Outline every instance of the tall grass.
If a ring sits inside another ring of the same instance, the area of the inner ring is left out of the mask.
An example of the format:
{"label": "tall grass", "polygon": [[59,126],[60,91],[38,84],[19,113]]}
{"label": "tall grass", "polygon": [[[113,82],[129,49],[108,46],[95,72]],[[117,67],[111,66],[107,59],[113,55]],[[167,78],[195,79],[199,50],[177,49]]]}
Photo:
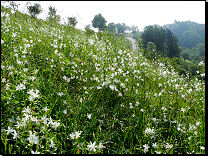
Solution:
{"label": "tall grass", "polygon": [[13,14],[9,10],[7,14],[2,7],[1,18],[1,131],[1,154],[29,154],[33,153],[48,154],[98,153],[119,154],[135,153],[140,154],[146,153],[155,154],[170,154],[205,153],[205,84],[199,80],[180,77],[172,66],[168,64],[166,66],[159,60],[152,62],[143,56],[142,49],[133,52],[126,47],[126,42],[121,38],[115,38],[106,34],[99,39],[96,35],[89,36],[81,31],[61,25],[52,26],[47,22],[29,18],[25,20]]}

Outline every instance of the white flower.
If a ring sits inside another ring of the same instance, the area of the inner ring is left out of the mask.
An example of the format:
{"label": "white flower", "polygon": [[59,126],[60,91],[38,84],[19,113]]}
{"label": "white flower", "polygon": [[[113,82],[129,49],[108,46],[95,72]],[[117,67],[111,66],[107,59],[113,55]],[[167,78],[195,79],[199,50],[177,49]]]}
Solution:
{"label": "white flower", "polygon": [[154,130],[155,129],[147,128],[146,127],[145,134],[147,133],[153,135],[155,133]]}
{"label": "white flower", "polygon": [[175,84],[175,88],[177,89],[179,85],[177,84]]}
{"label": "white flower", "polygon": [[144,146],[143,144],[144,150],[145,153],[148,152],[149,147],[148,144],[145,144]]}
{"label": "white flower", "polygon": [[166,149],[174,147],[168,143],[166,143],[165,147]]}
{"label": "white flower", "polygon": [[100,152],[100,149],[105,148],[105,146],[103,146],[101,142],[100,142],[98,146],[97,146]]}
{"label": "white flower", "polygon": [[4,42],[1,38],[1,44],[5,43]]}
{"label": "white flower", "polygon": [[53,124],[53,121],[50,115],[50,118],[47,120],[49,120],[48,125],[51,124]]}
{"label": "white flower", "polygon": [[158,151],[155,151],[156,154],[160,154],[162,152]]}
{"label": "white flower", "polygon": [[63,92],[59,92],[58,95],[60,96],[64,95]]}
{"label": "white flower", "polygon": [[17,134],[16,130],[13,130],[14,134],[13,132],[13,139],[16,139],[18,136],[18,132]]}
{"label": "white flower", "polygon": [[89,151],[93,151],[96,152],[96,149],[94,149],[98,147],[94,145],[97,143],[95,141],[92,145],[92,142],[90,140],[90,144],[89,146],[88,144],[86,149]]}
{"label": "white flower", "polygon": [[59,127],[60,125],[60,123],[56,122],[55,122],[51,124],[53,125],[52,126],[56,131],[57,127]]}
{"label": "white flower", "polygon": [[129,103],[131,110],[133,108],[132,103]]}
{"label": "white flower", "polygon": [[6,79],[4,78],[3,77],[1,82],[4,82],[2,83],[6,82]]}
{"label": "white flower", "polygon": [[30,133],[30,137],[26,140],[30,140],[28,141],[33,144],[34,142],[34,144],[38,144],[39,140],[37,135],[36,137],[34,133],[33,135],[31,131],[29,131]]}
{"label": "white flower", "polygon": [[30,119],[33,121],[37,123],[38,123],[37,115],[35,118],[34,116]]}
{"label": "white flower", "polygon": [[146,145],[143,145],[143,147],[148,149],[149,148],[148,144],[144,144]]}
{"label": "white flower", "polygon": [[183,109],[182,107],[181,110],[184,114],[185,110],[184,107]]}
{"label": "white flower", "polygon": [[30,69],[27,68],[24,68],[23,71],[26,72]]}
{"label": "white flower", "polygon": [[18,91],[19,90],[26,89],[25,85],[21,83],[18,85],[17,84],[16,90]]}
{"label": "white flower", "polygon": [[201,146],[200,147],[201,150],[205,150],[205,147]]}
{"label": "white flower", "polygon": [[199,66],[203,64],[203,61],[202,61],[198,64]]}
{"label": "white flower", "polygon": [[135,105],[136,106],[138,106],[140,103],[137,101]]}
{"label": "white flower", "polygon": [[187,92],[188,92],[189,95],[190,93],[192,90],[193,89],[189,89]]}
{"label": "white flower", "polygon": [[87,116],[90,120],[92,115],[92,114],[88,114]]}
{"label": "white flower", "polygon": [[98,86],[97,85],[97,89],[102,89],[102,87]]}
{"label": "white flower", "polygon": [[125,85],[122,83],[119,85],[123,88],[125,88]]}
{"label": "white flower", "polygon": [[18,60],[17,59],[17,64],[22,64],[22,62]]}
{"label": "white flower", "polygon": [[10,129],[10,126],[8,126],[8,130],[5,130],[8,132],[5,134],[9,134],[13,132],[14,131],[11,127]]}
{"label": "white flower", "polygon": [[32,149],[31,154],[40,154],[40,152],[37,152],[37,150],[34,152]]}
{"label": "white flower", "polygon": [[41,116],[41,120],[42,120],[44,124],[47,124],[47,119],[45,114],[42,118]]}
{"label": "white flower", "polygon": [[179,127],[177,127],[177,129],[178,131],[183,130]]}
{"label": "white flower", "polygon": [[28,105],[26,109],[24,106],[24,110],[21,112],[30,113],[31,113],[31,110]]}
{"label": "white flower", "polygon": [[200,74],[201,77],[204,77],[205,75],[205,73]]}
{"label": "white flower", "polygon": [[14,125],[18,128],[20,128],[21,124],[20,125],[19,121],[17,121],[17,125]]}
{"label": "white flower", "polygon": [[54,148],[54,144],[55,145],[53,141],[53,137],[51,140],[50,138],[51,145],[50,143],[49,148]]}
{"label": "white flower", "polygon": [[80,137],[81,131],[77,131],[79,132],[74,132],[71,134],[70,135],[71,139],[74,139],[72,140],[77,139]]}
{"label": "white flower", "polygon": [[159,147],[158,146],[157,143],[153,143],[152,147],[153,146],[155,148]]}
{"label": "white flower", "polygon": [[45,111],[49,110],[47,107],[47,106],[43,108],[43,111],[47,112]]}
{"label": "white flower", "polygon": [[65,76],[62,77],[64,78],[62,79],[67,80],[67,77]]}
{"label": "white flower", "polygon": [[40,92],[36,89],[36,93],[32,91],[34,90],[32,89],[30,90],[26,93],[30,94],[29,100],[32,101],[37,97],[39,97],[38,93]]}
{"label": "white flower", "polygon": [[73,132],[71,135],[70,133],[70,138],[74,140],[75,136],[75,134]]}
{"label": "white flower", "polygon": [[196,126],[198,126],[202,123],[200,122],[198,122],[197,121]]}
{"label": "white flower", "polygon": [[37,78],[33,76],[29,76],[29,80],[31,80],[33,81]]}
{"label": "white flower", "polygon": [[34,72],[36,74],[38,72],[37,68]]}
{"label": "white flower", "polygon": [[66,114],[67,114],[67,110],[64,110],[63,113]]}

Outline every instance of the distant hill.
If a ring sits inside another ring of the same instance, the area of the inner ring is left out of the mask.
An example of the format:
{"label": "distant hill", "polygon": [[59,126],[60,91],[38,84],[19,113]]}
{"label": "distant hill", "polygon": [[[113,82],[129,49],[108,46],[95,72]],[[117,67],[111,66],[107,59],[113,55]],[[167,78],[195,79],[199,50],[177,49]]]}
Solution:
{"label": "distant hill", "polygon": [[179,41],[178,42],[181,47],[183,46],[188,48],[190,49],[194,47],[198,44],[201,43],[205,44],[205,24],[200,24],[195,22],[187,21],[181,21],[183,22],[177,21],[175,20],[173,24],[169,24],[163,25],[164,30],[165,29],[168,28],[173,33],[177,36]]}

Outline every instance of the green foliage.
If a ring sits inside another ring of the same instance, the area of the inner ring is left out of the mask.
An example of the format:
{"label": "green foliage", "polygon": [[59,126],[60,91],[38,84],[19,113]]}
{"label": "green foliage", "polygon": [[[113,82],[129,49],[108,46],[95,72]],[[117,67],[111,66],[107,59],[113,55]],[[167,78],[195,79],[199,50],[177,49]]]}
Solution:
{"label": "green foliage", "polygon": [[60,15],[56,15],[56,11],[58,11],[54,8],[56,7],[49,6],[49,11],[48,15],[49,15],[47,18],[47,19],[49,22],[50,23],[59,23],[61,19],[61,16]]}
{"label": "green foliage", "polygon": [[[32,18],[17,12],[16,16],[8,9],[1,7],[1,96],[1,140],[0,145],[2,154],[156,154],[205,154],[205,83],[199,79],[179,76],[173,66],[182,65],[182,61],[189,65],[189,69],[195,68],[191,61],[185,61],[179,58],[159,58],[153,61],[144,56],[145,49],[141,47],[136,53],[127,47],[128,42],[122,37],[112,34],[107,31],[99,32],[100,38],[95,35],[88,35],[82,31],[69,26],[60,24],[52,25],[47,21]],[[201,62],[197,66],[199,72],[197,76],[204,78],[205,64]]]}
{"label": "green foliage", "polygon": [[101,31],[103,31],[107,28],[106,23],[107,22],[103,16],[99,13],[98,15],[95,15],[93,20],[92,21],[92,26],[95,28],[97,28]]}
{"label": "green foliage", "polygon": [[174,23],[172,24],[168,24],[163,26],[164,29],[167,28],[171,30],[178,38],[178,43],[181,47],[184,46],[191,49],[192,48],[198,44],[200,43],[205,44],[205,24],[200,24],[195,22],[187,21],[181,21],[183,22],[178,21],[174,21]]}
{"label": "green foliage", "polygon": [[85,29],[87,35],[94,35],[95,33],[91,28],[90,24],[86,26]]}
{"label": "green foliage", "polygon": [[189,59],[189,55],[188,52],[183,51],[183,52],[180,53],[180,55],[183,59],[184,57],[184,60],[188,60]]}
{"label": "green foliage", "polygon": [[178,40],[176,36],[168,29],[166,29],[166,30],[162,28],[160,29],[156,26],[148,26],[146,27],[145,27],[144,31],[141,36],[144,46],[144,48],[148,48],[147,47],[148,42],[152,42],[156,45],[157,49],[157,51],[159,51],[163,52],[163,56],[174,57],[179,57],[180,51],[179,47],[178,46]]}
{"label": "green foliage", "polygon": [[36,16],[42,12],[41,7],[41,5],[37,3],[33,4],[35,5],[27,6],[28,11],[31,16],[31,17],[36,18],[38,17]]}
{"label": "green foliage", "polygon": [[157,53],[156,49],[156,45],[152,42],[148,42],[147,47],[147,51],[151,54],[151,58],[152,58],[155,56],[153,55]]}
{"label": "green foliage", "polygon": [[68,25],[69,25],[73,27],[75,27],[78,22],[76,18],[77,17],[67,17],[68,21]]}

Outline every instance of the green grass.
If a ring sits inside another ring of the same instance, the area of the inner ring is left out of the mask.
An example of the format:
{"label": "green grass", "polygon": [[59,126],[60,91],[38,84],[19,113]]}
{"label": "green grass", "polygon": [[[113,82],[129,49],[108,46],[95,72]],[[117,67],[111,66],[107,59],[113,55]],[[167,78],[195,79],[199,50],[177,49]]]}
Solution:
{"label": "green grass", "polygon": [[116,38],[111,35],[104,34],[99,38],[95,35],[90,36],[79,30],[61,25],[52,25],[45,21],[29,18],[25,19],[21,18],[22,14],[16,17],[9,10],[7,14],[2,8],[1,25],[1,146],[1,154],[30,154],[34,152],[42,154],[74,154],[78,153],[125,154],[129,153],[140,154],[146,153],[177,154],[197,153],[204,154],[205,140],[205,83],[195,78],[191,79],[179,76],[173,67],[169,64],[165,65],[158,60],[153,63],[143,56],[142,48],[135,53],[127,48],[128,42],[121,38]]}

